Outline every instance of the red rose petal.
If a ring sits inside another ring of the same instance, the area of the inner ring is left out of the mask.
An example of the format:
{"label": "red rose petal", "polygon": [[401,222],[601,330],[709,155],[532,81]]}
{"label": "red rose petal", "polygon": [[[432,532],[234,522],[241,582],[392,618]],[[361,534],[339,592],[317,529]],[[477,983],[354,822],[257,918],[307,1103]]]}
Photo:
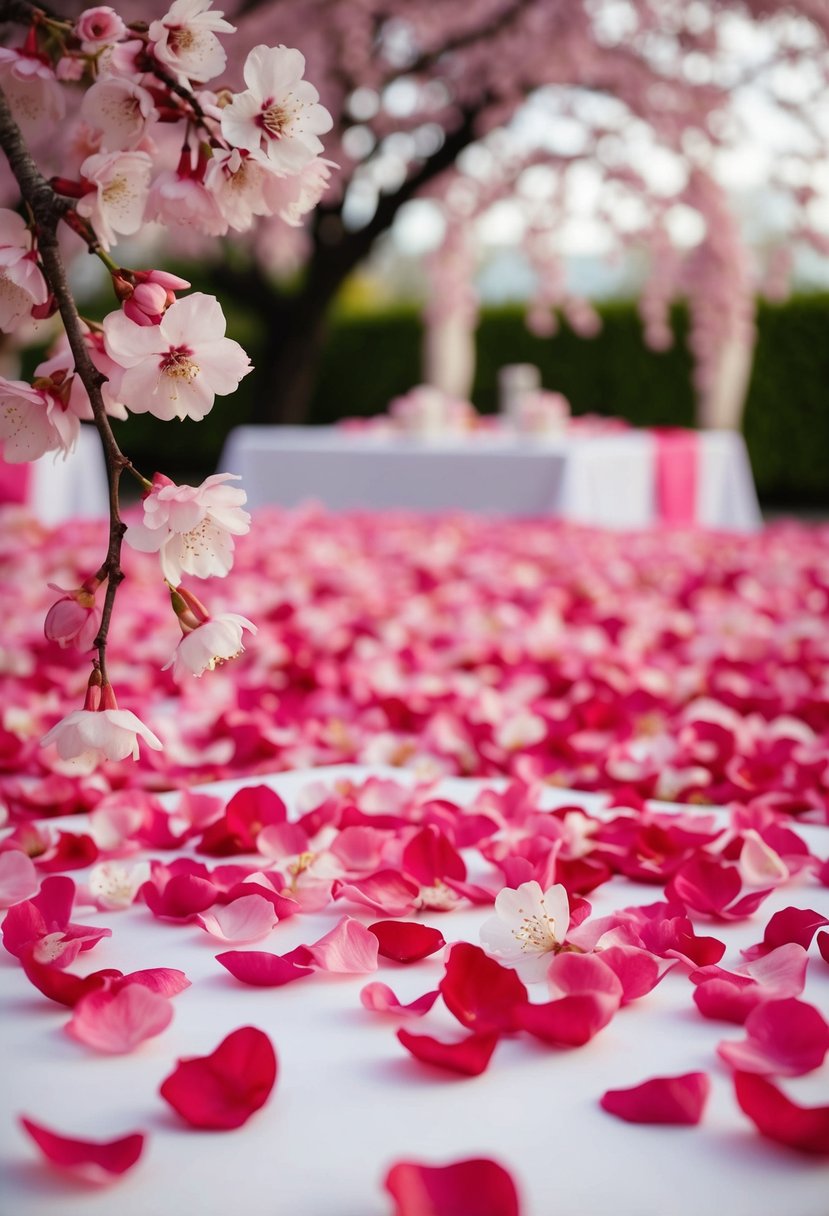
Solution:
{"label": "red rose petal", "polygon": [[275,1084],[277,1073],[277,1058],[268,1036],[261,1030],[250,1026],[240,1028],[228,1035],[210,1055],[179,1060],[177,1066],[160,1087],[160,1094],[187,1123],[196,1128],[211,1130],[225,1130],[240,1127],[266,1102]]}
{"label": "red rose petal", "polygon": [[829,923],[829,919],[814,910],[792,907],[788,907],[772,915],[765,929],[763,941],[742,951],[743,956],[750,960],[760,957],[785,943],[794,942],[808,949],[812,939],[817,930]]}
{"label": "red rose petal", "polygon": [[600,1100],[600,1106],[609,1113],[628,1122],[654,1124],[696,1125],[700,1121],[710,1089],[710,1080],[705,1073],[694,1072],[677,1076],[653,1078],[633,1087],[607,1091]]}
{"label": "red rose petal", "polygon": [[402,1045],[416,1058],[422,1062],[465,1075],[477,1076],[487,1068],[500,1036],[496,1033],[472,1034],[461,1040],[447,1043],[426,1035],[416,1035],[402,1028],[397,1031],[397,1036]]}
{"label": "red rose petal", "polygon": [[127,1172],[138,1160],[143,1149],[145,1136],[141,1133],[135,1133],[109,1141],[91,1141],[63,1136],[22,1115],[19,1121],[50,1164],[92,1182],[102,1182],[111,1181]]}
{"label": "red rose petal", "polygon": [[446,1006],[462,1024],[482,1034],[513,1030],[516,1025],[516,1011],[527,1002],[527,990],[515,971],[504,967],[477,946],[462,942],[451,947],[444,977],[438,986]]}
{"label": "red rose petal", "polygon": [[446,944],[442,933],[433,927],[415,922],[386,920],[376,922],[368,926],[370,932],[377,937],[379,944],[379,953],[382,957],[405,963],[417,962],[433,954]]}
{"label": "red rose petal", "polygon": [[241,982],[252,986],[265,987],[277,987],[314,974],[314,968],[307,966],[301,966],[281,956],[265,951],[228,951],[216,956],[216,960]]}
{"label": "red rose petal", "polygon": [[34,986],[49,999],[69,1007],[74,1007],[84,996],[93,991],[107,986],[110,981],[120,979],[122,973],[115,969],[101,970],[85,977],[78,976],[54,965],[38,961],[30,953],[20,960],[26,975]]}
{"label": "red rose petal", "polygon": [[515,1183],[506,1169],[490,1159],[471,1159],[440,1166],[430,1166],[415,1162],[398,1162],[389,1170],[383,1185],[395,1202],[394,1216],[505,1216],[519,1216],[519,1201]]}
{"label": "red rose petal", "polygon": [[756,1126],[760,1134],[771,1140],[810,1154],[829,1155],[829,1106],[803,1107],[788,1099],[779,1088],[766,1078],[753,1073],[737,1072],[734,1076],[735,1094],[740,1108]]}

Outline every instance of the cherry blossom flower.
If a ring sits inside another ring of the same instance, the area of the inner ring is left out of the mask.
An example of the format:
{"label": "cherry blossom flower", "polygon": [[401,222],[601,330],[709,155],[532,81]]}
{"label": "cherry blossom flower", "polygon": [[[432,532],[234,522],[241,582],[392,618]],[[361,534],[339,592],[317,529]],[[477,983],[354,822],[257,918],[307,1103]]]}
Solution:
{"label": "cherry blossom flower", "polygon": [[180,226],[193,229],[205,236],[221,236],[227,232],[228,222],[211,191],[189,171],[184,172],[180,170],[164,170],[154,178],[145,209],[145,218],[173,228]]}
{"label": "cherry blossom flower", "polygon": [[77,201],[77,210],[80,215],[89,220],[102,246],[108,250],[117,240],[117,234],[128,235],[136,233],[142,225],[149,190],[152,167],[152,158],[145,151],[112,151],[97,153],[87,158],[81,166],[81,177],[91,190]]}
{"label": "cherry blossom flower", "polygon": [[272,173],[263,183],[267,213],[276,215],[286,223],[294,227],[302,226],[308,213],[316,207],[322,198],[330,182],[332,170],[340,167],[334,162],[321,157],[316,157],[297,172],[287,176],[280,176]]}
{"label": "cherry blossom flower", "polygon": [[119,41],[127,32],[127,28],[121,17],[110,6],[96,6],[81,13],[75,25],[75,32],[82,45],[82,49],[87,52],[94,52],[107,44]]}
{"label": "cherry blossom flower", "polygon": [[150,864],[145,861],[129,865],[108,860],[92,867],[87,880],[89,891],[97,907],[104,909],[113,909],[126,908],[132,905],[140,889],[150,878]]}
{"label": "cherry blossom flower", "polygon": [[120,386],[120,398],[132,412],[150,412],[163,420],[191,418],[201,420],[212,408],[215,396],[232,393],[251,368],[249,359],[239,344],[225,336],[226,321],[217,300],[202,293],[194,293],[171,304],[157,326],[136,325],[119,310],[106,316],[103,325],[106,350],[112,359],[125,369]]}
{"label": "cherry blossom flower", "polygon": [[226,54],[216,34],[235,32],[235,27],[223,19],[223,11],[209,11],[211,0],[175,0],[166,15],[150,24],[148,33],[150,46],[156,59],[183,83],[194,82],[203,83],[219,75],[225,68]]}
{"label": "cherry blossom flower", "polygon": [[89,768],[104,760],[119,761],[129,757],[137,760],[139,753],[139,738],[152,749],[161,750],[163,745],[156,736],[132,711],[119,709],[110,685],[105,685],[103,691],[92,684],[87,692],[86,708],[71,713],[54,725],[41,740],[41,746],[46,747],[55,742],[61,760],[72,760],[81,766]]}
{"label": "cherry blossom flower", "polygon": [[204,183],[229,228],[239,232],[248,230],[256,217],[271,214],[279,209],[271,203],[271,183],[279,181],[269,163],[256,158],[236,148],[226,150],[217,149],[206,165]]}
{"label": "cherry blossom flower", "polygon": [[552,955],[564,944],[570,920],[569,902],[566,889],[558,883],[544,891],[535,880],[521,884],[517,889],[502,888],[495,900],[495,915],[486,920],[480,931],[480,939],[485,950],[507,966],[515,969],[527,983],[545,978]]}
{"label": "cherry blossom flower", "polygon": [[14,332],[23,320],[31,315],[33,307],[44,304],[48,297],[48,287],[32,253],[32,239],[28,228],[22,217],[7,209],[0,207],[0,331],[7,333]]}
{"label": "cherry blossom flower", "polygon": [[[100,132],[100,152],[112,152],[134,149],[143,139],[149,125],[159,116],[152,95],[135,81],[118,77],[109,77],[98,80],[85,92],[81,105],[81,113],[93,130]],[[84,174],[89,180],[89,173]]]}
{"label": "cherry blossom flower", "polygon": [[50,590],[63,592],[62,597],[51,605],[44,622],[44,633],[47,639],[56,642],[62,649],[72,644],[82,651],[91,650],[100,625],[100,611],[96,605],[96,593],[100,585],[99,579],[89,578],[81,587],[66,591],[55,584],[49,584]]}
{"label": "cherry blossom flower", "polygon": [[172,667],[174,678],[179,680],[187,675],[200,676],[206,671],[212,671],[216,666],[239,656],[244,650],[242,634],[245,629],[255,634],[258,629],[246,618],[237,614],[220,614],[198,624],[182,637],[172,658],[165,664],[165,669]]}
{"label": "cherry blossom flower", "polygon": [[47,134],[63,119],[65,112],[65,98],[52,68],[37,55],[23,50],[0,47],[0,83],[14,117],[26,138],[35,140]]}
{"label": "cherry blossom flower", "polygon": [[238,478],[230,474],[214,474],[197,487],[179,486],[162,475],[156,474],[151,491],[144,497],[144,523],[130,525],[127,534],[129,544],[140,551],[159,553],[164,577],[176,587],[185,573],[201,578],[225,576],[231,568],[234,548],[233,537],[249,532],[250,515],[241,508],[246,499],[245,492],[226,484]]}
{"label": "cherry blossom flower", "polygon": [[305,57],[297,50],[283,46],[271,47],[261,45],[252,49],[245,62],[244,75],[247,90],[234,96],[232,101],[222,112],[222,132],[232,146],[266,157],[280,174],[296,174],[324,150],[318,137],[331,129],[333,120],[327,110],[319,104],[319,94],[313,85],[302,79],[305,68]]}
{"label": "cherry blossom flower", "polygon": [[10,463],[34,460],[50,451],[58,451],[68,454],[76,443],[80,426],[78,417],[67,409],[54,393],[19,381],[13,381],[0,377],[0,439],[3,443],[3,458]]}

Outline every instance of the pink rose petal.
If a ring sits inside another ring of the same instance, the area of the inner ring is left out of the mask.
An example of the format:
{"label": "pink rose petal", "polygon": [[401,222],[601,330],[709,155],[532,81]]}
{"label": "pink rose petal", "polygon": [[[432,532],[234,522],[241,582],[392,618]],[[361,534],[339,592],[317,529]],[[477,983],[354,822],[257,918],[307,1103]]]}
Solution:
{"label": "pink rose petal", "polygon": [[245,943],[259,940],[268,935],[278,922],[273,905],[266,897],[255,894],[241,896],[225,906],[217,905],[211,910],[196,917],[197,922],[207,932],[217,939],[230,943]]}
{"label": "pink rose petal", "polygon": [[124,1174],[136,1164],[142,1152],[145,1138],[141,1132],[105,1141],[92,1141],[63,1136],[21,1115],[20,1123],[49,1163],[60,1170],[69,1171],[79,1179],[94,1183],[103,1183],[113,1181]]}
{"label": "pink rose petal", "polygon": [[628,1122],[651,1124],[695,1125],[699,1123],[710,1091],[710,1081],[707,1075],[700,1071],[677,1076],[653,1078],[630,1088],[606,1091],[600,1100],[600,1106],[609,1113]]}
{"label": "pink rose petal", "polygon": [[175,1069],[160,1086],[160,1094],[187,1123],[196,1128],[208,1130],[226,1130],[240,1127],[265,1104],[274,1086],[277,1075],[277,1058],[268,1036],[257,1028],[248,1026],[237,1029],[228,1035],[210,1055],[179,1060]]}
{"label": "pink rose petal", "polygon": [[766,1078],[752,1073],[738,1072],[734,1074],[735,1095],[741,1109],[756,1126],[761,1135],[769,1139],[806,1153],[824,1156],[829,1155],[829,1106],[803,1107],[790,1100],[779,1088]]}
{"label": "pink rose petal", "polygon": [[793,997],[763,1002],[747,1016],[745,1026],[747,1038],[740,1041],[724,1041],[718,1044],[717,1051],[721,1058],[738,1071],[789,1076],[802,1075],[820,1067],[829,1049],[829,1025],[815,1007]]}
{"label": "pink rose petal", "polygon": [[392,1166],[385,1178],[384,1186],[395,1202],[394,1216],[519,1216],[519,1201],[515,1184],[506,1169],[490,1159],[470,1159],[439,1166],[430,1166],[415,1162],[399,1162]]}
{"label": "pink rose petal", "polygon": [[389,986],[380,982],[373,982],[364,986],[360,993],[361,1004],[368,1010],[381,1013],[391,1013],[403,1016],[421,1017],[432,1008],[439,995],[437,990],[425,993],[408,1004],[403,1005]]}
{"label": "pink rose petal", "polygon": [[0,854],[0,908],[7,908],[12,905],[28,899],[36,893],[40,881],[34,864],[27,854],[18,849],[11,849]]}
{"label": "pink rose petal", "polygon": [[111,981],[122,977],[122,973],[114,969],[101,970],[84,977],[78,976],[52,964],[40,962],[30,954],[21,959],[23,970],[33,985],[49,999],[72,1008],[89,993],[97,989],[110,986]]}
{"label": "pink rose petal", "polygon": [[173,1016],[173,1006],[169,1000],[141,984],[131,983],[117,991],[99,989],[89,993],[78,1002],[65,1030],[75,1038],[98,1051],[111,1054],[121,1054],[131,1052],[142,1042],[161,1033],[169,1024]]}
{"label": "pink rose petal", "polygon": [[347,899],[355,903],[368,907],[387,916],[404,916],[409,914],[416,908],[420,890],[418,884],[407,878],[399,871],[388,869],[380,871],[363,879],[357,879],[346,882],[338,881],[334,884],[333,893],[335,899]]}
{"label": "pink rose petal", "polygon": [[264,951],[228,951],[216,956],[216,960],[241,982],[255,987],[277,987],[314,974],[314,968],[297,964],[282,956]]}
{"label": "pink rose petal", "polygon": [[363,974],[377,970],[378,940],[365,926],[345,915],[334,928],[315,943],[305,947],[317,968],[330,972],[348,974]]}
{"label": "pink rose petal", "polygon": [[599,955],[600,960],[614,972],[622,985],[621,1005],[625,1005],[647,994],[654,989],[675,964],[662,961],[649,952],[632,946],[617,945],[602,949]]}
{"label": "pink rose petal", "polygon": [[402,1028],[397,1031],[397,1036],[402,1045],[419,1061],[468,1076],[477,1076],[487,1068],[500,1036],[496,1033],[472,1034],[461,1040],[445,1042],[426,1035],[416,1035]]}
{"label": "pink rose petal", "polygon": [[750,960],[758,958],[785,943],[795,942],[807,950],[814,935],[822,926],[829,925],[829,918],[811,909],[788,907],[772,915],[765,929],[762,942],[743,950],[744,957]]}
{"label": "pink rose petal", "polygon": [[191,982],[182,971],[172,968],[148,968],[113,978],[111,985],[112,990],[116,991],[129,984],[140,984],[153,992],[165,997],[172,997],[191,987]]}

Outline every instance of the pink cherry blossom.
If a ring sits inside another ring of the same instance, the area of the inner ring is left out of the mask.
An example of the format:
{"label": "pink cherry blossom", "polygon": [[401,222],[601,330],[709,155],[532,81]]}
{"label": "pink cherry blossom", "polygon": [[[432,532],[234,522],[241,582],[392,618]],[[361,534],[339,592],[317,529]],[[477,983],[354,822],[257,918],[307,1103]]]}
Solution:
{"label": "pink cherry blossom", "polygon": [[236,95],[222,113],[222,132],[232,146],[266,157],[279,173],[296,174],[324,150],[318,137],[331,129],[332,119],[327,110],[319,104],[319,94],[313,85],[303,79],[306,58],[297,50],[283,46],[271,47],[260,45],[252,49],[245,62],[244,75],[247,91]]}
{"label": "pink cherry blossom", "polygon": [[132,412],[150,412],[161,419],[184,418],[202,419],[212,408],[215,396],[232,393],[251,368],[249,359],[239,344],[225,336],[225,318],[215,297],[195,293],[176,301],[167,309],[158,326],[135,325],[121,310],[109,314],[104,321],[104,335],[107,354],[125,369],[120,388],[120,398]]}
{"label": "pink cherry blossom", "polygon": [[230,474],[217,474],[209,477],[198,487],[178,486],[165,477],[156,474],[152,489],[144,499],[144,518],[142,523],[130,525],[126,538],[132,547],[141,551],[159,553],[163,575],[172,585],[178,585],[184,573],[203,578],[227,575],[233,562],[234,538],[249,531],[250,515],[241,508],[247,497],[244,492],[226,484],[239,479]]}
{"label": "pink cherry blossom", "polygon": [[149,190],[152,160],[145,151],[112,151],[97,153],[87,158],[81,166],[81,176],[91,189],[77,203],[77,212],[89,221],[102,245],[106,250],[116,243],[118,235],[130,235],[136,233],[142,225]]}
{"label": "pink cherry blossom", "polygon": [[55,642],[62,648],[73,645],[83,652],[91,650],[100,625],[100,610],[96,604],[96,593],[100,584],[96,579],[90,579],[79,588],[66,591],[54,584],[48,584],[51,590],[64,592],[61,598],[51,605],[44,621],[44,633],[47,639]]}
{"label": "pink cherry blossom", "polygon": [[68,454],[76,443],[80,425],[78,417],[66,408],[54,394],[43,389],[32,387],[23,381],[13,381],[0,377],[0,439],[3,443],[3,455],[5,460],[11,463],[34,460],[49,451],[59,451]]}
{"label": "pink cherry blossom", "polygon": [[0,47],[0,83],[14,117],[27,139],[37,139],[50,133],[51,129],[63,119],[65,112],[65,99],[53,69],[36,54],[29,54],[25,50]]}
{"label": "pink cherry blossom", "polygon": [[90,894],[98,908],[105,909],[124,909],[133,904],[140,889],[150,878],[150,863],[145,861],[129,865],[113,861],[106,861],[94,866],[90,871],[87,882]]}
{"label": "pink cherry blossom", "polygon": [[203,83],[220,74],[225,69],[226,53],[216,34],[234,33],[235,27],[225,20],[221,11],[209,12],[211,0],[174,0],[166,16],[149,24],[149,41],[155,58],[183,83],[194,82]]}
{"label": "pink cherry blossom", "polygon": [[321,157],[316,157],[296,172],[285,177],[272,173],[264,182],[264,195],[267,212],[275,215],[291,226],[298,227],[303,224],[308,213],[317,206],[328,188],[331,178],[331,171],[340,167],[333,162]]}
{"label": "pink cherry blossom", "polygon": [[110,6],[96,6],[81,13],[76,23],[75,32],[85,51],[93,51],[108,43],[119,41],[127,33],[127,27],[119,15]]}
{"label": "pink cherry blossom", "polygon": [[204,236],[212,237],[224,235],[228,229],[228,221],[220,209],[215,197],[203,182],[194,177],[191,173],[178,170],[163,170],[153,180],[145,211],[145,218],[175,229],[177,227],[192,228]]}
{"label": "pink cherry blossom", "polygon": [[[85,92],[81,105],[81,113],[92,130],[100,132],[100,152],[112,152],[134,149],[143,139],[149,125],[157,118],[158,114],[152,95],[144,88],[133,81],[119,77],[107,77],[97,81]],[[84,176],[91,181],[89,173],[84,170]]]}
{"label": "pink cherry blossom", "polygon": [[225,613],[208,619],[185,634],[178,644],[175,654],[165,666],[173,668],[174,679],[180,680],[188,675],[200,676],[206,671],[212,671],[216,666],[239,656],[244,650],[242,639],[243,629],[256,634],[256,626],[241,615]]}
{"label": "pink cherry blossom", "polygon": [[217,149],[207,164],[204,183],[217,205],[229,228],[239,232],[247,231],[254,222],[255,217],[269,214],[278,210],[270,201],[271,183],[279,180],[269,162],[263,161],[236,148],[227,150]]}
{"label": "pink cherry blossom", "polygon": [[0,208],[0,331],[7,333],[13,332],[25,318],[31,316],[33,306],[44,304],[48,297],[48,288],[41,272],[32,254],[32,240],[30,231],[22,217],[5,208]]}

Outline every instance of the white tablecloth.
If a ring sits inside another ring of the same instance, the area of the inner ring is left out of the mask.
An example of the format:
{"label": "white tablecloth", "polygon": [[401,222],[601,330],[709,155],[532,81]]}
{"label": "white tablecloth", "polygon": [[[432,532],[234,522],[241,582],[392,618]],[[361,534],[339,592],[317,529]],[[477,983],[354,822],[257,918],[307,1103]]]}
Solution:
{"label": "white tablecloth", "polygon": [[74,518],[100,518],[108,514],[108,492],[106,470],[101,442],[97,431],[93,425],[82,425],[75,451],[65,459],[53,453],[48,453],[30,464],[25,506],[45,525],[53,526]]}
{"label": "white tablecloth", "polygon": [[[458,510],[520,516],[556,516],[584,524],[621,529],[647,528],[658,522],[655,485],[656,444],[652,433],[641,429],[600,436],[533,439],[491,434],[435,440],[376,435],[334,427],[242,427],[231,432],[221,456],[219,470],[241,475],[250,506],[277,504],[291,506],[313,499],[331,510],[367,509]],[[704,528],[749,531],[761,526],[761,518],[744,441],[736,431],[701,431],[695,519]]]}
{"label": "white tablecloth", "polygon": [[[72,969],[183,967],[193,986],[175,998],[175,1017],[166,1031],[128,1056],[103,1057],[69,1038],[62,1029],[70,1013],[34,991],[15,960],[0,950],[3,1074],[0,1096],[0,1212],[21,1216],[181,1216],[188,1215],[388,1216],[392,1206],[380,1186],[388,1167],[400,1158],[437,1164],[488,1155],[510,1169],[521,1191],[523,1216],[694,1216],[713,1211],[735,1216],[826,1216],[829,1166],[761,1139],[735,1105],[729,1073],[713,1052],[718,1040],[743,1038],[743,1029],[696,1015],[686,975],[672,971],[652,993],[622,1011],[588,1046],[574,1050],[554,1050],[521,1037],[500,1042],[488,1071],[476,1078],[456,1078],[412,1061],[394,1036],[398,1021],[362,1010],[358,990],[371,979],[386,982],[406,1001],[435,986],[443,971],[440,954],[408,968],[385,961],[373,976],[318,976],[283,988],[259,989],[238,985],[214,960],[224,947],[196,926],[159,923],[140,905],[124,911],[72,915],[111,927],[114,935],[74,963]],[[270,1036],[280,1061],[276,1089],[266,1105],[238,1132],[193,1132],[172,1115],[156,1091],[178,1057],[207,1054],[228,1032],[244,1025],[258,1026]],[[105,1190],[83,1189],[48,1174],[15,1121],[20,1112],[65,1134],[104,1139],[143,1128],[149,1138],[144,1157],[127,1177]],[[603,1090],[693,1070],[709,1072],[713,1090],[701,1125],[697,1128],[639,1127],[613,1119],[597,1105]],[[723,966],[739,963],[738,949],[758,940],[771,913],[791,904],[829,912],[829,891],[813,881],[773,892],[752,920],[697,929],[719,935],[728,947]],[[380,918],[365,909],[337,904],[334,910],[281,922],[269,938],[249,948],[284,952],[301,942],[315,941],[346,911],[366,924]],[[660,890],[615,879],[589,896],[598,916],[616,907],[658,900]],[[449,940],[477,941],[478,927],[491,908],[420,914]],[[346,773],[362,780],[372,770],[343,767],[264,778],[293,806],[299,790],[313,779],[329,782]],[[829,1063],[809,1076],[785,1081],[784,1088],[804,1104],[826,1103]],[[812,946],[804,999],[827,1009],[829,972]],[[443,796],[465,803],[483,783],[450,778],[439,788]],[[549,806],[577,803],[595,811],[599,796],[549,790]],[[826,855],[826,829],[797,827],[814,850]],[[434,1033],[437,1008],[425,1020],[405,1023],[415,1033]],[[456,1023],[446,1015],[447,1037],[458,1037]],[[221,785],[225,795],[251,781]]]}

